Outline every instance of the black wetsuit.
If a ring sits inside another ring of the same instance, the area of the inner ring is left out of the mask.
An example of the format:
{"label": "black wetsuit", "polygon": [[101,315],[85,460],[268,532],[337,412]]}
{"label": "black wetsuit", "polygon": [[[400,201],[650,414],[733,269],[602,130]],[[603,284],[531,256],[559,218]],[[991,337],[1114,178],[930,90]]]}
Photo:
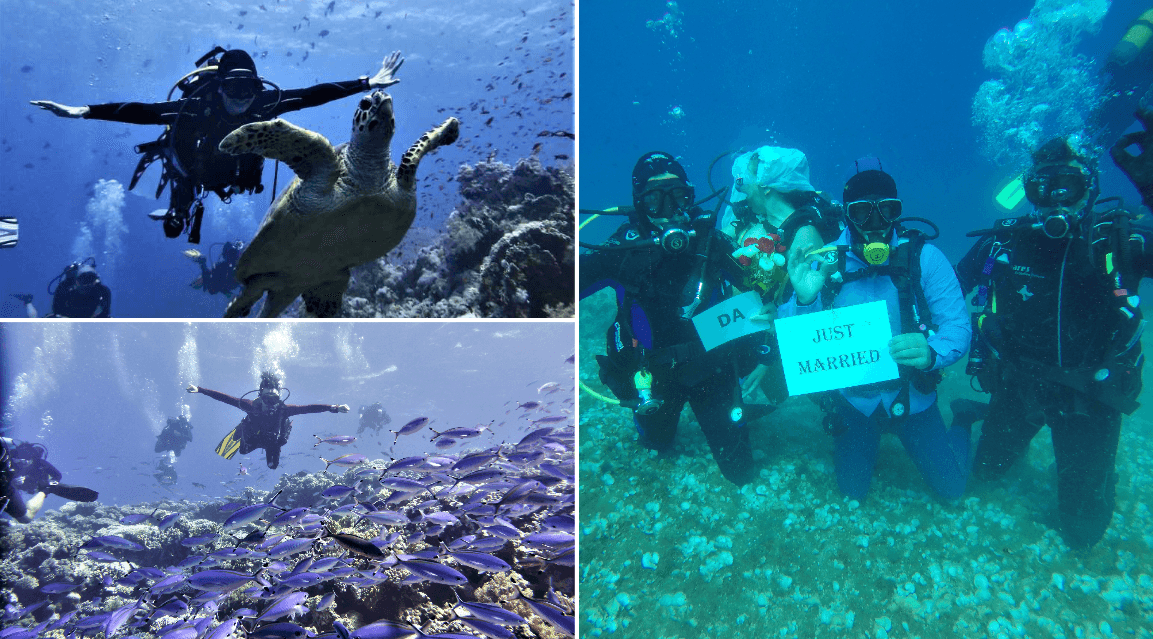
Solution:
{"label": "black wetsuit", "polygon": [[[956,267],[963,292],[992,282],[987,295],[995,296],[995,312],[986,312],[981,331],[996,354],[990,368],[978,377],[992,396],[975,457],[974,475],[985,480],[1003,475],[1027,450],[1032,439],[1046,423],[1050,426],[1056,462],[1059,509],[1063,535],[1070,547],[1088,547],[1100,540],[1108,526],[1114,509],[1116,476],[1115,463],[1122,409],[1131,410],[1123,398],[1134,399],[1140,389],[1140,342],[1129,344],[1138,326],[1139,312],[1132,318],[1120,310],[1125,298],[1116,296],[1114,281],[1106,275],[1105,250],[1110,244],[1111,224],[1099,225],[1093,249],[1082,233],[1071,239],[1051,239],[1032,227],[1030,218],[1011,225],[1022,229],[983,236]],[[1153,254],[1144,250],[1153,233],[1133,227],[1130,231],[1131,295],[1135,295],[1139,279],[1153,274]],[[1103,383],[1092,380],[1102,370],[1110,371]],[[1079,227],[1083,233],[1091,226],[1083,221]]]}
{"label": "black wetsuit", "polygon": [[222,293],[228,295],[239,286],[239,282],[235,279],[236,261],[231,261],[222,257],[215,265],[209,268],[206,261],[199,262],[201,273],[200,281],[202,290],[210,294]]}
{"label": "black wetsuit", "polygon": [[[632,376],[643,367],[653,375],[652,395],[664,401],[660,409],[649,415],[634,414],[642,445],[659,450],[671,449],[682,409],[687,400],[725,477],[741,486],[755,477],[746,419],[731,420],[733,408],[741,407],[738,377],[747,374],[755,364],[756,348],[764,342],[760,333],[731,341],[706,353],[690,318],[683,317],[682,308],[693,303],[701,282],[701,298],[694,315],[728,297],[727,284],[743,281],[741,269],[730,254],[736,248],[730,239],[710,228],[707,236],[694,237],[690,249],[674,256],[657,247],[592,251],[580,255],[580,289],[582,298],[610,285],[618,292],[618,314],[608,333],[608,356],[598,356],[601,380],[623,401],[636,400],[638,396]],[[632,224],[624,224],[604,245],[610,247],[637,242],[638,235]],[[708,257],[701,277],[706,243]]]}
{"label": "black wetsuit", "polygon": [[110,318],[110,289],[99,281],[89,286],[81,286],[74,277],[63,281],[57,288],[53,297],[51,316],[73,318]]}
{"label": "black wetsuit", "polygon": [[165,427],[158,437],[155,446],[155,452],[159,453],[168,450],[173,451],[178,457],[192,438],[192,425],[184,416],[179,418],[169,418]]}
{"label": "black wetsuit", "polygon": [[381,403],[378,402],[368,406],[362,406],[360,409],[358,435],[362,433],[366,428],[379,432],[383,427],[391,422],[391,418],[384,409]]}
{"label": "black wetsuit", "polygon": [[289,440],[292,424],[290,418],[302,414],[326,412],[338,412],[337,406],[320,404],[308,405],[288,405],[278,401],[273,405],[266,405],[260,396],[253,400],[237,398],[227,394],[200,387],[197,392],[245,411],[246,415],[237,427],[237,433],[241,439],[241,444],[238,452],[243,455],[262,447],[266,450],[266,460],[269,468],[274,469],[279,465],[281,447]]}
{"label": "black wetsuit", "polygon": [[211,86],[203,90],[203,95],[154,104],[133,102],[90,105],[85,118],[136,124],[168,125],[172,127],[172,145],[177,174],[173,178],[170,207],[179,216],[185,216],[193,201],[201,192],[214,191],[223,199],[228,197],[229,186],[245,192],[260,192],[263,157],[253,154],[232,155],[219,151],[218,144],[231,132],[245,124],[269,120],[288,112],[321,105],[337,99],[351,96],[369,89],[366,79],[325,83],[311,87],[280,91],[269,88],[257,94],[250,108],[242,114],[233,116],[228,113],[218,95]]}
{"label": "black wetsuit", "polygon": [[31,494],[42,491],[62,479],[62,474],[38,452],[37,448],[25,445],[17,446],[8,438],[0,438],[0,480],[3,484],[4,511],[14,518],[19,519],[24,517],[27,512],[25,503],[21,491]]}

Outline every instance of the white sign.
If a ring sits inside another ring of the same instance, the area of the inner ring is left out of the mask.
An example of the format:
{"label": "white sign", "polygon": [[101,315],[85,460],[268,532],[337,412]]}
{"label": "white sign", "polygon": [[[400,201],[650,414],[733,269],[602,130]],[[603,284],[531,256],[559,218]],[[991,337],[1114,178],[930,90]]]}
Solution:
{"label": "white sign", "polygon": [[888,344],[893,337],[886,305],[883,300],[779,319],[775,323],[786,381],[791,396],[851,387],[899,378],[897,365],[890,356]]}
{"label": "white sign", "polygon": [[691,319],[707,352],[724,343],[743,336],[768,329],[768,323],[761,321],[754,322],[749,319],[759,313],[763,305],[759,294],[753,290],[727,299],[701,312]]}

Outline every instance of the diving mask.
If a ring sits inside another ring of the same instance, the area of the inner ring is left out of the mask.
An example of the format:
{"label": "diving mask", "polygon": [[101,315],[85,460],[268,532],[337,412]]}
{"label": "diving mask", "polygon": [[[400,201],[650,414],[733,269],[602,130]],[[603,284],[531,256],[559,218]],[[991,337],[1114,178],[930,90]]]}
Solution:
{"label": "diving mask", "polygon": [[689,186],[676,186],[669,188],[655,188],[647,190],[639,196],[639,200],[650,215],[655,216],[664,213],[668,216],[688,209],[693,204],[694,190]]}
{"label": "diving mask", "polygon": [[[878,230],[889,225],[902,215],[902,200],[895,198],[883,198],[874,200],[859,200],[846,203],[845,208],[847,217],[859,227],[865,230]],[[870,228],[869,223],[874,219],[874,212],[880,217],[884,224],[876,229]]]}
{"label": "diving mask", "polygon": [[1091,175],[1087,168],[1073,165],[1050,165],[1036,168],[1027,175],[1024,182],[1025,193],[1028,200],[1036,206],[1044,208],[1070,206],[1078,203],[1084,198],[1090,187]]}
{"label": "diving mask", "polygon": [[98,276],[94,268],[86,264],[80,266],[76,275],[76,281],[79,286],[86,287],[92,286],[98,282]]}
{"label": "diving mask", "polygon": [[230,75],[221,79],[221,90],[228,97],[235,100],[247,100],[253,98],[259,91],[261,87],[260,83],[254,75],[248,73]]}
{"label": "diving mask", "polygon": [[259,390],[259,397],[262,401],[261,406],[265,411],[275,406],[280,400],[280,395],[277,389],[276,389],[266,387]]}

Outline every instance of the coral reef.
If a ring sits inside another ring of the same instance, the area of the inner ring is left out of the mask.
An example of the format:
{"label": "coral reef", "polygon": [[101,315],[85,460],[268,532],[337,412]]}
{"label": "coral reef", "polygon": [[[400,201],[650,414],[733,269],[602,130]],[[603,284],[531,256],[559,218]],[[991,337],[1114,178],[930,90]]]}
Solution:
{"label": "coral reef", "polygon": [[248,487],[243,494],[205,502],[171,501],[128,507],[72,502],[24,526],[0,519],[0,623],[14,627],[12,636],[62,637],[102,632],[109,638],[131,634],[205,636],[211,625],[239,624],[249,636],[305,636],[337,629],[336,622],[353,631],[368,624],[410,623],[431,632],[468,633],[473,616],[464,605],[480,601],[513,618],[500,626],[516,626],[515,637],[564,637],[553,621],[545,622],[523,598],[548,596],[556,603],[545,611],[571,626],[575,584],[573,524],[575,493],[572,426],[540,429],[521,443],[470,453],[494,460],[485,483],[470,484],[439,472],[464,456],[427,458],[404,476],[385,469],[383,460],[347,470],[343,475],[305,472],[282,476],[270,493]]}
{"label": "coral reef", "polygon": [[351,317],[573,317],[575,300],[575,196],[573,175],[559,168],[543,166],[535,157],[518,161],[514,167],[494,160],[462,167],[457,178],[463,202],[447,219],[445,233],[428,246],[422,247],[413,260],[398,265],[382,259],[355,269],[344,302],[344,314]]}

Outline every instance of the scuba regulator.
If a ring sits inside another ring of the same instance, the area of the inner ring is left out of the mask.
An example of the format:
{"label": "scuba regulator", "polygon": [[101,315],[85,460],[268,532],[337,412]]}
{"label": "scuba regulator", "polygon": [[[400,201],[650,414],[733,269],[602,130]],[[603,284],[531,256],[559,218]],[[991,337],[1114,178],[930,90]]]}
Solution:
{"label": "scuba regulator", "polygon": [[694,230],[690,229],[686,230],[684,227],[674,224],[669,224],[662,227],[658,227],[656,234],[655,243],[661,247],[666,253],[677,254],[685,252],[691,244],[690,239],[696,235]]}
{"label": "scuba regulator", "polygon": [[856,251],[868,264],[876,266],[882,264],[888,260],[890,251],[890,245],[886,242],[872,242],[856,247]]}
{"label": "scuba regulator", "polygon": [[[649,236],[645,237],[635,229],[629,229],[624,236],[625,241],[618,244],[594,244],[581,242],[580,247],[596,251],[651,249],[660,249],[667,255],[678,255],[687,253],[696,237],[707,237],[714,225],[715,215],[695,207],[687,212],[689,218],[687,223],[670,220],[660,223],[649,223],[650,230]],[[618,207],[605,211],[581,210],[581,214],[607,215],[627,215],[631,217],[635,216],[635,210],[630,207]]]}

